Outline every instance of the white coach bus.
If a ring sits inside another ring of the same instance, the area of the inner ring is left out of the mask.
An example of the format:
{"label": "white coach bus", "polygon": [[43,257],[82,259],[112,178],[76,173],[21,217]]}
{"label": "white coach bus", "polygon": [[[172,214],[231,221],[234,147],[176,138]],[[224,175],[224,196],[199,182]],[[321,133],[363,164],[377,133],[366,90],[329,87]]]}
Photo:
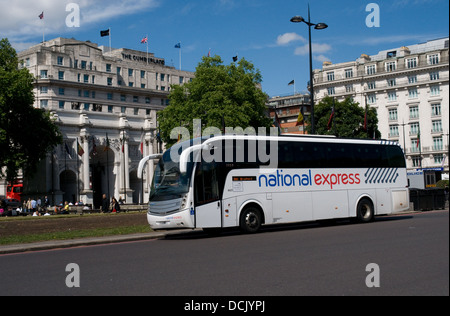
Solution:
{"label": "white coach bus", "polygon": [[140,162],[140,171],[149,159],[159,158],[152,182],[147,219],[152,229],[191,228],[215,229],[229,227],[239,227],[245,232],[257,232],[262,225],[341,218],[355,218],[362,222],[369,222],[376,216],[409,210],[409,194],[405,158],[402,150],[397,143],[381,140],[370,140],[342,139],[322,137],[225,135],[206,139],[197,139],[177,144],[163,154],[146,157]]}

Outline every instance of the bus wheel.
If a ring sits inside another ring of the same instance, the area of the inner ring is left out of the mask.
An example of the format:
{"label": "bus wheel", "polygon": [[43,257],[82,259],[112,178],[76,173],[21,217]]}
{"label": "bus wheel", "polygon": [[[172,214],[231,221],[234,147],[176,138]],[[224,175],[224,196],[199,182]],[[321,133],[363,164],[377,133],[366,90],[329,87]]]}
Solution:
{"label": "bus wheel", "polygon": [[262,220],[260,212],[256,207],[251,206],[243,210],[240,219],[240,227],[243,232],[250,233],[256,233],[261,228]]}
{"label": "bus wheel", "polygon": [[359,201],[357,208],[357,218],[359,222],[367,223],[368,222],[372,221],[374,217],[374,206],[371,200],[366,198],[364,198]]}

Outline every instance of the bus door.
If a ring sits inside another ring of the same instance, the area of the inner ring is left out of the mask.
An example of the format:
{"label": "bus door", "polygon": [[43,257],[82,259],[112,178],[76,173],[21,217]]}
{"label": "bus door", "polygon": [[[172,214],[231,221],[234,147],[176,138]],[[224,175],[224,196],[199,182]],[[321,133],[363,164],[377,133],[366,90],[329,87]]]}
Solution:
{"label": "bus door", "polygon": [[197,166],[194,181],[195,190],[194,188],[195,208],[195,219],[196,227],[203,228],[222,227],[222,208],[220,198],[219,190],[218,171],[214,162],[208,163],[202,161]]}

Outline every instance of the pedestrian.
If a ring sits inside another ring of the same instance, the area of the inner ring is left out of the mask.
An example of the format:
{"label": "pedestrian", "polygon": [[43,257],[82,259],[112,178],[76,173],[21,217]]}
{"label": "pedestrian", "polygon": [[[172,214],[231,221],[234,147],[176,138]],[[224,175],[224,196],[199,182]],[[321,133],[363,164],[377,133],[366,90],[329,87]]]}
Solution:
{"label": "pedestrian", "polygon": [[103,194],[103,197],[101,206],[101,210],[104,214],[105,213],[109,212],[109,202],[106,196],[106,194]]}
{"label": "pedestrian", "polygon": [[112,199],[112,212],[117,213],[121,212],[120,211],[120,204],[115,198],[114,196]]}

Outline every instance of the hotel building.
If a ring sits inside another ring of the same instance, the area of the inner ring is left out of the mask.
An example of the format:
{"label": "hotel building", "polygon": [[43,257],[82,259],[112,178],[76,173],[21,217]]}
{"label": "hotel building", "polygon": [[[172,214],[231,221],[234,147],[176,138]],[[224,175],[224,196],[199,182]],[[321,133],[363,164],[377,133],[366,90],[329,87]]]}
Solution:
{"label": "hotel building", "polygon": [[449,167],[449,37],[429,41],[424,43],[381,51],[377,54],[370,56],[363,54],[355,61],[333,64],[329,62],[324,63],[322,69],[314,71],[314,85],[317,103],[326,96],[332,96],[339,100],[350,97],[364,107],[366,103],[370,107],[376,108],[378,116],[378,126],[383,138],[396,141],[402,146],[407,158],[407,166],[410,171],[424,170],[426,177],[426,185],[431,186],[442,177],[448,179]]}
{"label": "hotel building", "polygon": [[155,57],[154,54],[124,48],[116,49],[101,47],[94,43],[62,38],[56,38],[22,51],[18,55],[22,67],[26,67],[34,76],[35,107],[44,109],[50,112],[63,135],[64,142],[50,153],[36,175],[31,179],[24,179],[24,196],[49,196],[53,203],[81,201],[99,207],[102,195],[125,199],[126,203],[144,203],[148,201],[148,192],[153,176],[153,164],[148,164],[141,181],[137,174],[138,163],[143,156],[160,152],[163,146],[158,140],[157,113],[169,104],[168,95],[172,84],[183,84],[194,78],[194,73],[180,70],[167,66],[164,59]]}

